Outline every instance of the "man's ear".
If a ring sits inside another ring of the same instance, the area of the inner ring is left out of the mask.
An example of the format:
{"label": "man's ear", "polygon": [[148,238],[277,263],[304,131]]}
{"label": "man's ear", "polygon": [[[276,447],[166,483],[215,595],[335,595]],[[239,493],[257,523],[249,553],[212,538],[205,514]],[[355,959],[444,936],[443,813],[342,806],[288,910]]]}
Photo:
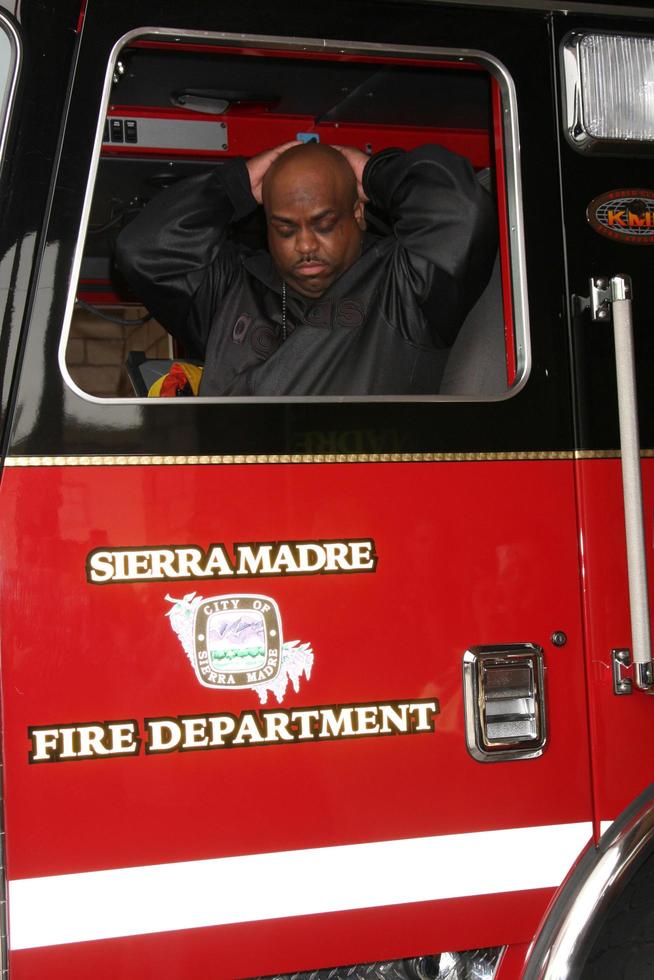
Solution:
{"label": "man's ear", "polygon": [[354,217],[359,227],[363,231],[365,231],[367,226],[365,218],[364,203],[361,199],[358,199],[354,207]]}

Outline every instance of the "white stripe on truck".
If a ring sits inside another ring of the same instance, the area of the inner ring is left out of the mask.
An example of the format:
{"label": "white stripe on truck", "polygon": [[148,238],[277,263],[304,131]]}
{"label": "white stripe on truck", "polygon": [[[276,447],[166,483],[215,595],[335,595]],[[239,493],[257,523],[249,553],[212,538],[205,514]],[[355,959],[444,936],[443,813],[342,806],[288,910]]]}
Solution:
{"label": "white stripe on truck", "polygon": [[9,882],[9,943],[12,950],[287,917],[559,886],[592,836],[591,822],[582,822],[316,848],[13,880]]}

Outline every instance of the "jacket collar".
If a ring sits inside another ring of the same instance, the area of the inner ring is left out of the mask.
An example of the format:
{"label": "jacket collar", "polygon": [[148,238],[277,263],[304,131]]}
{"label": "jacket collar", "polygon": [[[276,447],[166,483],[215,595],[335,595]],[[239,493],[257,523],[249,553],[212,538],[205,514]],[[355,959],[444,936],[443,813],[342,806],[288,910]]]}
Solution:
{"label": "jacket collar", "polygon": [[282,284],[281,278],[274,266],[270,254],[264,250],[260,250],[245,257],[243,261],[243,265],[251,274],[274,292],[281,294]]}

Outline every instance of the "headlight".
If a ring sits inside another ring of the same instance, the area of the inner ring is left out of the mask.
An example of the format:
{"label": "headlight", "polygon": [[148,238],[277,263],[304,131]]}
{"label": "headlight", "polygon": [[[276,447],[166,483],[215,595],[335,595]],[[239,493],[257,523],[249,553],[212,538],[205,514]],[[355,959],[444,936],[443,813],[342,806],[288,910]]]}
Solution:
{"label": "headlight", "polygon": [[577,149],[594,152],[632,152],[640,150],[654,153],[654,37],[591,33],[573,33],[564,40],[562,50],[565,102],[568,138]]}

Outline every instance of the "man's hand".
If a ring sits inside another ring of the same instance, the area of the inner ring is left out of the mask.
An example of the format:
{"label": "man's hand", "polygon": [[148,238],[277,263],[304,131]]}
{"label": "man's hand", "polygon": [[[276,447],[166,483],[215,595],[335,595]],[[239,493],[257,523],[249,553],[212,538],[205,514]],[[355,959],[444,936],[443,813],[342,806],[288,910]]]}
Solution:
{"label": "man's hand", "polygon": [[366,204],[369,200],[365,194],[362,183],[363,171],[370,158],[368,155],[357,148],[349,146],[332,145],[337,150],[344,156],[354,172],[357,182],[357,191],[359,199]]}
{"label": "man's hand", "polygon": [[291,141],[273,148],[253,157],[246,162],[246,166],[248,170],[250,179],[251,191],[257,203],[262,204],[262,184],[266,173],[273,162],[284,152],[294,146],[299,145],[298,141]]}

